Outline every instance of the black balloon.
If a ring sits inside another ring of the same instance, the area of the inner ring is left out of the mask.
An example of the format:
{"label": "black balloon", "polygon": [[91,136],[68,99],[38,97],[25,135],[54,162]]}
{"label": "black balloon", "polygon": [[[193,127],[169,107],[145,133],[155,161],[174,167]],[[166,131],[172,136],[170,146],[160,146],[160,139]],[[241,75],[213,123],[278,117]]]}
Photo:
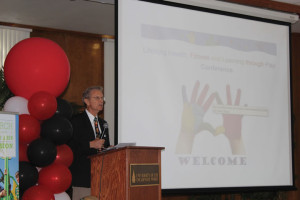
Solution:
{"label": "black balloon", "polygon": [[30,187],[36,184],[38,180],[38,172],[37,168],[30,163],[25,161],[21,161],[19,164],[19,170],[20,192],[21,194]]}
{"label": "black balloon", "polygon": [[72,105],[67,101],[63,99],[57,98],[57,109],[55,114],[63,116],[69,119],[72,117],[73,111]]}
{"label": "black balloon", "polygon": [[54,144],[59,145],[64,144],[71,138],[73,134],[73,130],[72,125],[68,119],[64,117],[56,115],[49,119],[44,121],[41,126],[41,137],[51,140]]}
{"label": "black balloon", "polygon": [[34,165],[40,167],[44,167],[49,165],[54,162],[55,158],[56,160],[57,151],[56,147],[54,143],[46,139],[40,138],[38,138],[30,143],[28,147],[27,152],[28,160]]}

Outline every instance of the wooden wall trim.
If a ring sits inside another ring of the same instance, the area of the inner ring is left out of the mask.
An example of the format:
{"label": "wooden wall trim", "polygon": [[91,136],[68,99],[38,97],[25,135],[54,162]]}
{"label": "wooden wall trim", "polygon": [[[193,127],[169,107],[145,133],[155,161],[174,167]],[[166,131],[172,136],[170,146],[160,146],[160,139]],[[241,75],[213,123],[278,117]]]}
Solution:
{"label": "wooden wall trim", "polygon": [[300,37],[300,33],[292,33],[292,38],[295,37]]}
{"label": "wooden wall trim", "polygon": [[34,30],[39,31],[44,31],[58,33],[66,33],[68,34],[79,35],[94,38],[102,38],[113,39],[116,37],[114,36],[101,34],[97,34],[81,32],[75,31],[65,30],[49,28],[36,26],[27,25],[11,23],[4,22],[0,22],[0,25],[12,27],[25,28]]}
{"label": "wooden wall trim", "polygon": [[300,6],[288,3],[274,1],[268,0],[226,0],[226,2],[236,3],[239,4],[246,5],[250,6],[263,8],[280,11],[300,14]]}

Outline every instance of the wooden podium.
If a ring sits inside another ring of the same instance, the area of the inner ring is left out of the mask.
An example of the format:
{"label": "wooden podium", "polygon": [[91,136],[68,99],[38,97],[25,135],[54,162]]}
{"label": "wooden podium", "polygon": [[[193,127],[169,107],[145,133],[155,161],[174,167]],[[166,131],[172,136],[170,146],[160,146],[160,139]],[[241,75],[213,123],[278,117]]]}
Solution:
{"label": "wooden podium", "polygon": [[161,200],[161,150],[165,149],[162,147],[153,147],[131,146],[116,149],[94,155],[90,157],[91,161],[91,195],[99,198],[99,194],[101,200]]}

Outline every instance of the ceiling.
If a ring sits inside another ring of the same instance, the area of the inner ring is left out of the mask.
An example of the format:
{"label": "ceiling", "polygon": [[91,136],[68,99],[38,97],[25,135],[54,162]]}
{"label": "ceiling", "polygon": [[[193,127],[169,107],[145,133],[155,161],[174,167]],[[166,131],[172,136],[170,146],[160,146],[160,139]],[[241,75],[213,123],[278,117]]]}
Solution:
{"label": "ceiling", "polygon": [[[65,30],[88,33],[114,36],[115,34],[114,0],[0,0],[0,22],[33,26],[57,29]],[[278,1],[293,4],[299,6],[300,4],[300,0],[276,0]],[[300,32],[300,21],[292,25],[292,32]]]}
{"label": "ceiling", "polygon": [[[110,4],[113,0],[62,0],[0,0],[0,22],[19,24],[49,28],[74,31],[82,32],[105,35],[114,35],[114,26],[115,22],[114,17],[114,4]],[[103,1],[108,3],[99,3]]]}

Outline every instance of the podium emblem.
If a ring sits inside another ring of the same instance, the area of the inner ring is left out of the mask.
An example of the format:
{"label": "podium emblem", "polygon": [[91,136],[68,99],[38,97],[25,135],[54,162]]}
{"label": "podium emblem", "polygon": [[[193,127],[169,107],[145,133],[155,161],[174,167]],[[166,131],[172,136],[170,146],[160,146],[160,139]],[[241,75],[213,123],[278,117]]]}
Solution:
{"label": "podium emblem", "polygon": [[140,186],[149,186],[158,185],[160,184],[159,169],[159,164],[157,163],[153,163],[155,164],[130,164],[130,185],[131,187]]}

